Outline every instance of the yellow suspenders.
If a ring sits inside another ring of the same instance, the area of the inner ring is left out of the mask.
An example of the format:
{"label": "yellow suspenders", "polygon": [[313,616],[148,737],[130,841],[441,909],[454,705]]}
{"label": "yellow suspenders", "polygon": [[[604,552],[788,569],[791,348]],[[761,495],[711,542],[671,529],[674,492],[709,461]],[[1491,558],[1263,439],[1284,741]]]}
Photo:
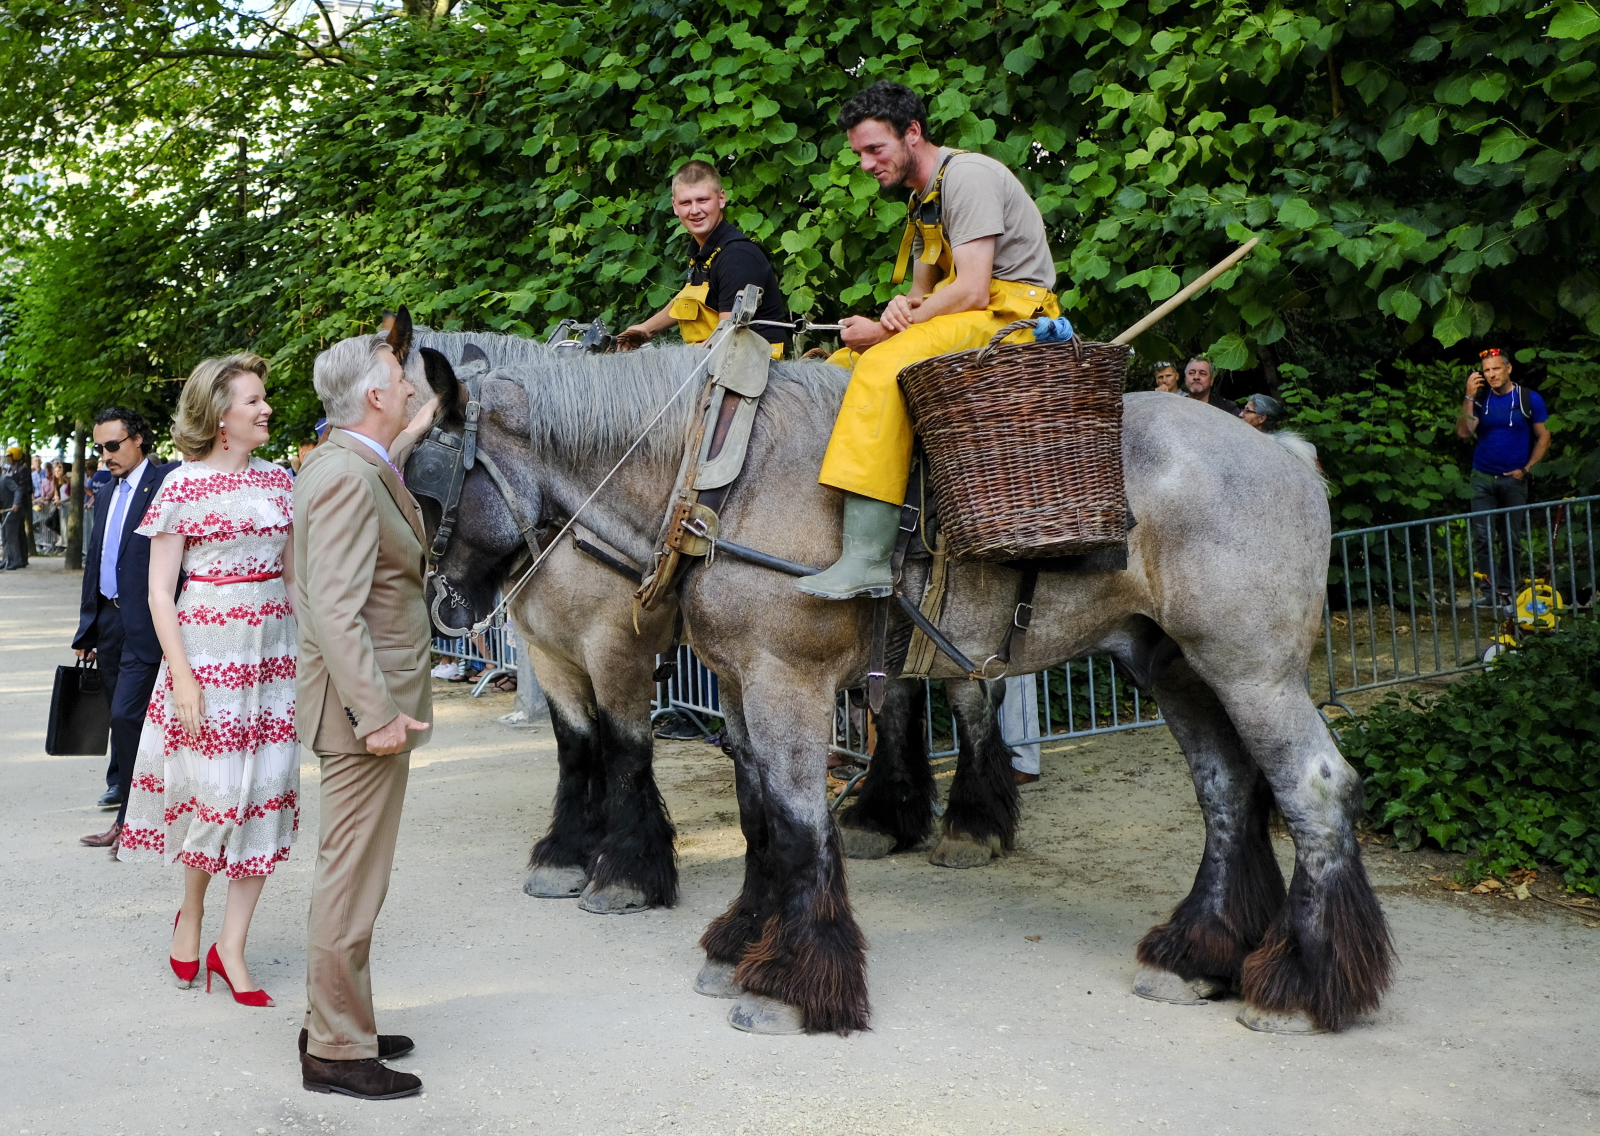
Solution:
{"label": "yellow suspenders", "polygon": [[940,196],[943,179],[950,159],[967,151],[953,149],[941,164],[930,192],[918,203],[913,193],[906,227],[898,253],[891,283],[897,285],[904,281],[909,264],[916,235],[922,237],[924,247],[919,259],[923,263],[937,265],[941,270],[941,276],[949,276],[953,269],[953,257],[944,234]]}

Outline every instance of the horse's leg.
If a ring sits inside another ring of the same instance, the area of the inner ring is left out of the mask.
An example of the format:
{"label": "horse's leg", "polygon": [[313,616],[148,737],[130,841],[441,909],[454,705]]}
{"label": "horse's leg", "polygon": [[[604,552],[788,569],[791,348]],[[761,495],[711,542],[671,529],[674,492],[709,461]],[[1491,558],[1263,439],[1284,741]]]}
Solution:
{"label": "horse's leg", "polygon": [[1004,682],[946,680],[946,691],[955,716],[960,752],[943,819],[943,838],[930,855],[931,864],[955,868],[978,867],[1014,847],[1020,805],[1012,763],[1013,752],[1002,739],[997,711],[1004,692]]}
{"label": "horse's leg", "polygon": [[546,696],[557,744],[558,782],[548,832],[534,844],[530,858],[531,871],[524,884],[524,892],[535,897],[568,898],[578,896],[588,880],[587,864],[604,834],[603,805],[606,779],[601,758],[601,731],[593,693],[586,676],[570,664],[524,642],[542,690]]}
{"label": "horse's leg", "polygon": [[741,891],[726,911],[711,922],[699,942],[708,957],[694,984],[697,992],[716,997],[737,997],[742,991],[734,978],[735,969],[751,944],[760,937],[763,925],[775,907],[773,874],[761,781],[744,723],[740,701],[730,682],[723,678],[719,691],[725,726],[724,752],[733,760],[741,829],[746,842],[745,873]]}
{"label": "horse's leg", "polygon": [[1341,756],[1300,680],[1291,677],[1275,685],[1244,685],[1220,691],[1235,725],[1267,777],[1296,847],[1296,863],[1287,898],[1255,950],[1243,963],[1241,991],[1246,1004],[1238,1020],[1254,1029],[1284,1032],[1346,1028],[1360,1015],[1375,1010],[1390,983],[1394,952],[1385,918],[1365,872],[1353,826],[1362,809],[1364,788],[1360,776]]}
{"label": "horse's leg", "polygon": [[1190,894],[1177,905],[1168,921],[1148,931],[1137,947],[1141,968],[1134,985],[1135,993],[1156,1000],[1191,1004],[1219,994],[1239,982],[1244,961],[1260,941],[1284,901],[1284,886],[1268,833],[1271,798],[1266,781],[1245,748],[1217,696],[1191,669],[1175,643],[1152,626],[1142,650],[1115,653],[1140,685],[1156,694],[1162,713],[1189,764],[1207,832],[1204,853]]}
{"label": "horse's leg", "polygon": [[853,917],[847,891],[840,838],[828,808],[824,744],[835,700],[832,682],[817,680],[819,668],[766,659],[743,676],[745,723],[761,780],[774,904],[757,941],[748,948],[735,974],[745,992],[728,1016],[735,1027],[758,1033],[835,1032],[842,1034],[866,1028],[869,1016],[863,937]]}
{"label": "horse's leg", "polygon": [[838,815],[845,856],[858,859],[873,859],[913,847],[927,837],[932,827],[934,786],[928,755],[924,688],[921,681],[903,679],[887,682],[882,710],[876,717],[876,741],[868,774],[861,783],[858,797]]}
{"label": "horse's leg", "polygon": [[590,653],[586,658],[599,707],[598,723],[605,773],[604,836],[588,863],[588,883],[580,899],[580,908],[600,914],[626,913],[675,904],[678,894],[678,875],[674,847],[675,831],[653,774],[653,738],[650,720],[653,656],[631,640],[613,645],[613,649]]}

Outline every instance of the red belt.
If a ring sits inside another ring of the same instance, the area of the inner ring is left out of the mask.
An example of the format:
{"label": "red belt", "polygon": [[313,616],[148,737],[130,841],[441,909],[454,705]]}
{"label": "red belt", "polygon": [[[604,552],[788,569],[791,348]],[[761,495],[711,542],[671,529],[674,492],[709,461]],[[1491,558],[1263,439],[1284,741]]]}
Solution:
{"label": "red belt", "polygon": [[276,571],[255,573],[240,575],[217,576],[211,575],[191,575],[187,577],[188,582],[202,582],[218,585],[222,585],[264,581],[281,578],[283,574],[281,569]]}

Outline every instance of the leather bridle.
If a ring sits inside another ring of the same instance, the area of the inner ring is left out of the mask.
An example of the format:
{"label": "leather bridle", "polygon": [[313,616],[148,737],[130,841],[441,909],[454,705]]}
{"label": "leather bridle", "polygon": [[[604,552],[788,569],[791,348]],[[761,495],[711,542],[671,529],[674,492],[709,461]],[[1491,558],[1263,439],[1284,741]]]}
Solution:
{"label": "leather bridle", "polygon": [[458,434],[435,425],[415,447],[407,462],[406,485],[413,495],[435,501],[441,509],[440,523],[426,557],[438,586],[429,612],[436,627],[450,636],[467,634],[467,629],[446,628],[437,610],[440,599],[448,593],[453,603],[467,611],[471,607],[437,570],[458,524],[461,493],[467,473],[481,463],[496,485],[531,556],[539,556],[539,519],[527,517],[498,465],[488,453],[478,449],[478,433],[482,411],[481,388],[477,381],[468,381],[463,430]]}

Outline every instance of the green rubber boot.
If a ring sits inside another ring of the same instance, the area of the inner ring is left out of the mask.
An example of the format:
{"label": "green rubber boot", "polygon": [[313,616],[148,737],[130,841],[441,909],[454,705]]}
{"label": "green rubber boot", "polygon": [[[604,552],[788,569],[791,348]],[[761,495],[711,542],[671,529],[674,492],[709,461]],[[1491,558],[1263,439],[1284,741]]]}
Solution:
{"label": "green rubber boot", "polygon": [[893,593],[891,558],[896,541],[901,513],[901,506],[846,492],[842,527],[843,551],[837,562],[821,573],[797,579],[795,585],[800,591],[822,598],[843,600],[859,596],[886,597]]}

